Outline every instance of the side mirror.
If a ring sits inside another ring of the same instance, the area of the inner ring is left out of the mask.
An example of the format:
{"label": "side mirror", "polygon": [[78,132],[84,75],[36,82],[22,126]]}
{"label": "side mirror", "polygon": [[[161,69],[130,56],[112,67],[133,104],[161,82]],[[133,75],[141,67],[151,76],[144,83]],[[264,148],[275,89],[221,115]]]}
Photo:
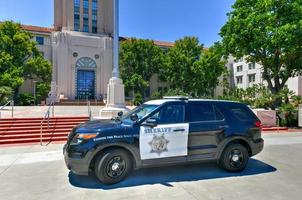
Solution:
{"label": "side mirror", "polygon": [[137,122],[138,118],[137,114],[131,114],[130,119],[135,122]]}
{"label": "side mirror", "polygon": [[123,112],[121,111],[117,113],[118,117],[122,117],[123,116]]}
{"label": "side mirror", "polygon": [[157,123],[157,119],[151,118],[147,119],[142,125],[144,126],[148,126],[152,128],[156,127],[158,122]]}

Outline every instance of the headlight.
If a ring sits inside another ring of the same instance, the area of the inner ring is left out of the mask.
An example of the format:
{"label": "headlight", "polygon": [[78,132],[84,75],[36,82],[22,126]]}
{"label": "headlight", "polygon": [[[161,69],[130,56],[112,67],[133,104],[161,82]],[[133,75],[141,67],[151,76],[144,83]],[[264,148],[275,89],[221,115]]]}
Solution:
{"label": "headlight", "polygon": [[98,134],[96,133],[79,133],[75,135],[72,141],[74,141],[71,143],[78,144],[84,142],[82,141],[87,141],[87,140],[95,138]]}

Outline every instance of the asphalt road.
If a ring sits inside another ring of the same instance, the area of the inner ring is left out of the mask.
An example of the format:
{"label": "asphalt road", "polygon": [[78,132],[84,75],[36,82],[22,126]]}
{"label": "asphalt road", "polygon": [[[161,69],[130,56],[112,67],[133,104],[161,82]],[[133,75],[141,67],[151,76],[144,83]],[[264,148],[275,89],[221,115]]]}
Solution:
{"label": "asphalt road", "polygon": [[251,159],[247,169],[241,173],[228,173],[220,169],[213,163],[204,163],[196,165],[144,169],[133,172],[125,181],[113,186],[105,186],[101,184],[93,177],[77,176],[71,173],[66,169],[63,158],[61,144],[55,144],[45,147],[41,147],[37,145],[12,147],[0,147],[0,200],[21,199],[41,199],[45,200],[50,199],[104,199],[108,200],[123,199],[152,199],[156,200],[163,199],[187,199],[219,199],[217,200],[238,199],[242,200],[247,199],[255,200],[268,199],[302,199],[302,133],[264,134],[265,146],[263,152]]}

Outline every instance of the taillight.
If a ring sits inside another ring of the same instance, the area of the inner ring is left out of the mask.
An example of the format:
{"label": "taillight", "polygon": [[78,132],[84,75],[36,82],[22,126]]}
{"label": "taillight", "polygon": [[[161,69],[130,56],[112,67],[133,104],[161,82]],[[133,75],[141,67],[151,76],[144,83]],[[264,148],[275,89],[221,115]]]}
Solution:
{"label": "taillight", "polygon": [[261,121],[256,121],[255,124],[255,126],[261,128],[261,124],[262,126]]}

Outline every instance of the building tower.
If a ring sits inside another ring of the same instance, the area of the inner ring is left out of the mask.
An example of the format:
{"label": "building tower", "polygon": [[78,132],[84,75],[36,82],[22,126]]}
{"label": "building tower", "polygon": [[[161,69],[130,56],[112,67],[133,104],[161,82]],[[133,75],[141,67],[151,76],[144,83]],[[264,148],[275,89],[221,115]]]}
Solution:
{"label": "building tower", "polygon": [[112,75],[113,65],[113,35],[114,27],[113,20],[113,0],[54,0],[54,26],[55,32],[52,33],[52,41],[53,81],[58,87],[58,92],[60,99],[75,100],[100,99],[106,98],[107,94],[107,84]]}
{"label": "building tower", "polygon": [[106,34],[113,35],[113,0],[54,0],[54,27],[56,31],[74,31],[92,33]]}

